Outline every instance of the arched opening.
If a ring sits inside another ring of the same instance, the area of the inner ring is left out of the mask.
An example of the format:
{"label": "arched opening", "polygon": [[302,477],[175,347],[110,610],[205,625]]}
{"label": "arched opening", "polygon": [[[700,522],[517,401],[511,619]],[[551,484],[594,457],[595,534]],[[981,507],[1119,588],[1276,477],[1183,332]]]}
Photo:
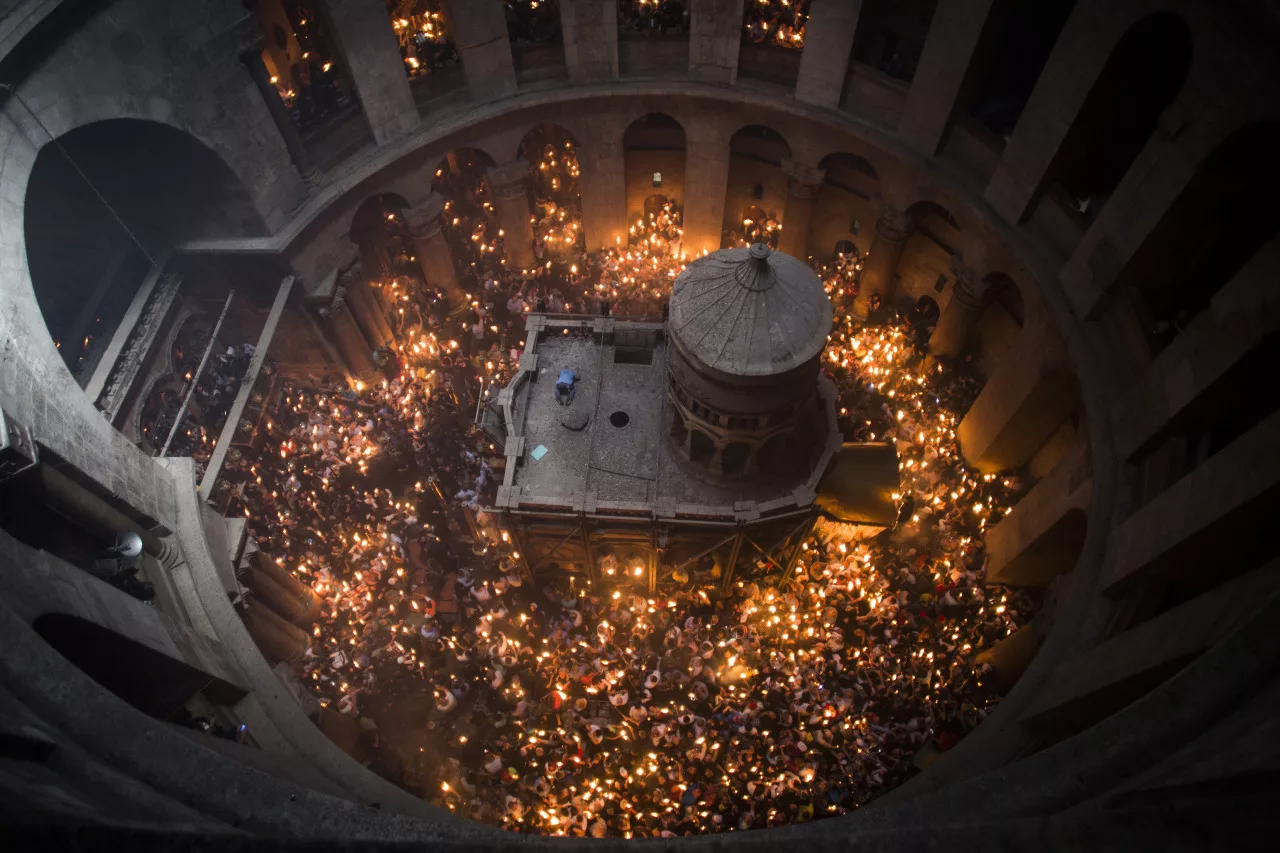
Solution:
{"label": "arched opening", "polygon": [[386,5],[415,101],[419,105],[466,86],[459,55],[448,18],[444,13],[443,0],[391,0]]}
{"label": "arched opening", "polygon": [[791,436],[786,433],[779,433],[772,436],[764,442],[757,454],[757,465],[762,475],[773,477],[785,474],[791,466],[792,461],[791,446]]}
{"label": "arched opening", "polygon": [[623,141],[625,167],[627,208],[629,219],[633,222],[643,216],[647,219],[650,212],[646,206],[646,201],[653,193],[656,176],[660,176],[662,195],[678,206],[682,204],[684,195],[686,148],[685,132],[681,124],[669,115],[661,113],[649,113],[632,122],[625,131]]}
{"label": "arched opening", "polygon": [[448,152],[438,165],[432,180],[432,190],[445,198],[444,229],[458,276],[465,285],[477,287],[485,264],[491,256],[496,264],[504,255],[498,232],[499,228],[486,173],[496,163],[484,150],[468,147],[462,147]]}
{"label": "arched opening", "polygon": [[404,198],[396,194],[380,193],[365,200],[353,215],[349,236],[358,247],[364,274],[374,279],[383,278],[416,277],[420,269],[413,259],[413,245],[404,214],[408,204]]}
{"label": "arched opening", "polygon": [[529,162],[535,217],[535,253],[539,260],[567,258],[586,245],[581,227],[582,212],[576,139],[566,130],[556,124],[542,123],[531,129],[522,140],[518,153]]}
{"label": "arched opening", "polygon": [[999,3],[994,5],[962,92],[969,90],[967,113],[985,133],[997,149],[1002,149],[1016,125],[1047,62],[1050,54],[1077,0],[1039,0],[1034,3]]}
{"label": "arched opening", "polygon": [[751,453],[751,446],[743,442],[731,442],[725,446],[722,455],[722,469],[725,476],[732,477],[739,477],[748,474],[747,466]]}
{"label": "arched opening", "polygon": [[169,719],[197,693],[204,692],[210,700],[218,704],[232,704],[244,696],[244,692],[235,686],[179,660],[78,616],[50,612],[37,618],[32,626],[43,640],[79,669],[110,692],[144,713],[160,719]]}
{"label": "arched opening", "polygon": [[910,206],[906,212],[910,233],[897,267],[896,297],[899,309],[905,313],[911,310],[919,299],[926,296],[932,298],[938,293],[937,284],[952,280],[951,260],[960,245],[960,227],[954,216],[945,208],[933,201],[921,201]]}
{"label": "arched opening", "polygon": [[984,280],[983,307],[976,323],[972,346],[978,372],[988,377],[1011,356],[1023,324],[1023,304],[1019,289],[1010,277],[1000,272],[993,272]]}
{"label": "arched opening", "polygon": [[1166,347],[1260,248],[1280,230],[1280,207],[1265,202],[1280,193],[1280,171],[1274,165],[1275,152],[1280,150],[1280,121],[1252,124],[1233,133],[1210,153],[1116,278],[1113,292],[1128,296],[1153,354]]}
{"label": "arched opening", "polygon": [[715,453],[716,447],[712,438],[701,430],[693,429],[690,436],[690,460],[696,463],[705,465],[709,462]]}
{"label": "arched opening", "polygon": [[865,66],[896,81],[910,82],[914,77],[928,34],[937,4],[936,0],[864,0],[859,16],[850,63]]}
{"label": "arched opening", "polygon": [[558,0],[539,0],[539,2],[505,3],[507,28],[518,82],[522,85],[536,82],[563,79],[566,75],[565,57],[561,27],[561,14]]}
{"label": "arched opening", "polygon": [[864,253],[869,250],[874,231],[874,224],[878,214],[877,201],[880,191],[880,180],[874,166],[864,158],[847,152],[837,152],[820,160],[819,167],[825,171],[825,179],[814,203],[814,213],[811,227],[813,244],[817,246],[847,243]]}
{"label": "arched opening", "polygon": [[313,12],[310,3],[283,0],[279,2],[244,3],[253,11],[264,38],[261,58],[270,82],[308,149],[324,169],[373,138],[355,95],[355,89],[326,17]]}
{"label": "arched opening", "polygon": [[1190,67],[1193,42],[1192,35],[1185,21],[1175,13],[1159,13],[1140,20],[1119,40],[1089,93],[1046,172],[1044,192],[1068,214],[1082,235],[1153,134],[1160,116],[1181,90]]}
{"label": "arched opening", "polygon": [[739,52],[739,77],[776,85],[790,92],[795,88],[809,15],[809,0],[789,0],[789,2],[748,2],[744,4],[744,15]]}
{"label": "arched opening", "polygon": [[221,158],[193,136],[172,127],[145,120],[111,119],[74,129],[40,150],[32,169],[25,198],[24,221],[27,258],[36,299],[62,358],[83,388],[88,381],[136,291],[155,260],[177,244],[196,238],[260,236],[267,231],[241,180]]}
{"label": "arched opening", "polygon": [[723,246],[743,245],[749,242],[767,242],[776,247],[782,211],[786,208],[787,178],[782,169],[782,161],[790,157],[790,147],[781,134],[765,126],[753,125],[738,130],[730,139],[730,155],[726,195]]}
{"label": "arched opening", "polygon": [[619,71],[622,77],[641,76],[670,76],[673,72],[686,73],[689,64],[690,0],[666,0],[660,3],[649,0],[617,0],[618,48]]}

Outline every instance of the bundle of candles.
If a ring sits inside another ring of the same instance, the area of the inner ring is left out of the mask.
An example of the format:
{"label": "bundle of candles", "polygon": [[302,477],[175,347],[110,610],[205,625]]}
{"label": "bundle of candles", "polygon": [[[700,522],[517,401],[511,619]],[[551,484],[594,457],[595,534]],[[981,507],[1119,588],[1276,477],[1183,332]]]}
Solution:
{"label": "bundle of candles", "polygon": [[[912,775],[917,752],[948,749],[983,718],[998,697],[976,656],[1026,623],[1039,604],[1031,594],[984,584],[982,533],[1008,511],[1021,486],[1014,477],[977,474],[958,452],[955,427],[979,389],[976,379],[939,366],[927,369],[904,323],[864,326],[851,319],[860,261],[854,253],[819,270],[838,316],[823,364],[841,391],[840,420],[849,438],[893,441],[901,459],[900,524],[874,540],[856,540],[837,524],[820,526],[789,576],[763,563],[723,599],[693,587],[653,598],[622,584],[528,579],[514,544],[483,511],[500,479],[488,465],[501,452],[475,427],[457,389],[504,382],[519,347],[519,315],[546,275],[508,270],[485,252],[468,314],[404,330],[384,380],[364,386],[287,387],[266,423],[269,439],[259,460],[245,460],[238,504],[262,549],[324,599],[299,675],[328,710],[358,721],[368,759],[392,779],[453,812],[511,829],[559,835],[641,837],[775,826],[846,813]],[[659,306],[681,265],[679,211],[670,205],[636,222],[629,245],[572,263],[587,303],[595,294]],[[461,232],[476,225],[451,198]]]}

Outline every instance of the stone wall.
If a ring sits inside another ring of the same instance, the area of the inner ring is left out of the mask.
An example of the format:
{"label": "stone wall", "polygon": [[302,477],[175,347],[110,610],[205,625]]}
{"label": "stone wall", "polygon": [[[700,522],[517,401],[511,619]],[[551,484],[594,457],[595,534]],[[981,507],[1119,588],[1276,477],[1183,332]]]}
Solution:
{"label": "stone wall", "polygon": [[[1214,719],[1203,705],[1229,676],[1249,685],[1250,667],[1274,652],[1251,621],[1183,674],[1160,688],[1171,701],[1153,705],[1150,696],[1083,735],[1085,742],[1015,761],[1038,748],[1019,725],[1058,671],[1078,671],[1109,631],[1127,633],[1125,603],[1097,594],[1104,583],[1120,593],[1201,557],[1206,531],[1237,530],[1276,488],[1266,449],[1274,446],[1275,416],[1266,418],[1131,518],[1111,428],[1122,424],[1120,459],[1131,455],[1276,330],[1272,311],[1251,311],[1274,253],[1261,253],[1243,285],[1229,288],[1134,386],[1145,408],[1127,399],[1112,328],[1095,319],[1113,295],[1111,285],[1208,152],[1246,122],[1276,119],[1277,55],[1265,34],[1205,0],[1078,3],[998,164],[970,156],[932,157],[949,128],[957,81],[971,70],[974,40],[990,10],[981,0],[944,5],[937,18],[958,25],[928,28],[916,82],[894,81],[849,57],[868,3],[815,2],[813,31],[792,99],[735,87],[742,0],[695,1],[688,67],[614,83],[615,59],[572,27],[605,27],[609,14],[566,0],[568,82],[518,87],[497,2],[449,4],[472,102],[438,107],[422,124],[375,99],[364,110],[405,125],[330,170],[319,184],[305,189],[238,53],[252,40],[244,7],[231,0],[121,0],[82,22],[17,87],[22,99],[4,103],[0,128],[0,408],[130,512],[170,527],[192,512],[185,479],[157,466],[109,427],[71,380],[49,338],[32,292],[25,245],[25,194],[38,151],[54,136],[116,116],[159,122],[191,135],[228,164],[264,227],[260,236],[207,235],[199,249],[277,255],[314,284],[356,253],[348,235],[352,213],[373,192],[397,192],[413,204],[438,158],[459,144],[482,146],[501,164],[514,159],[519,140],[538,122],[555,121],[574,134],[595,176],[584,213],[597,234],[617,233],[661,161],[665,193],[685,201],[687,249],[716,248],[721,225],[743,201],[742,188],[774,167],[733,162],[727,142],[735,129],[761,122],[784,131],[795,163],[818,165],[831,153],[864,156],[879,177],[874,192],[822,191],[816,202],[811,244],[822,255],[859,219],[858,248],[871,249],[878,219],[928,200],[947,208],[960,226],[948,251],[917,233],[896,269],[908,296],[931,295],[944,310],[960,305],[951,282],[937,295],[932,284],[958,260],[979,280],[1002,271],[1018,285],[1026,316],[1018,333],[996,314],[976,316],[979,359],[990,380],[958,431],[966,454],[986,471],[1019,464],[1049,488],[1071,475],[1072,448],[1086,440],[1091,482],[1087,529],[1053,612],[1054,626],[1025,674],[984,725],[916,780],[878,804],[885,825],[918,825],[919,814],[971,821],[973,814],[1030,815],[1085,798],[1158,762]],[[1195,61],[1187,83],[1103,210],[1074,247],[1020,225],[1083,98],[1126,28],[1144,15],[1167,10],[1183,15],[1196,35]],[[268,785],[248,791],[233,784],[235,768],[174,748],[148,725],[106,703],[102,714],[120,724],[121,739],[104,746],[153,786],[204,806],[208,779],[223,783],[214,818],[230,822],[255,809],[258,829],[334,837],[349,829],[389,838],[407,825],[377,829],[307,794],[295,812],[291,790]],[[2,618],[5,678],[86,740],[107,739],[30,666],[35,659],[68,684],[77,681],[40,656],[15,657],[32,639]],[[647,112],[669,112],[686,130],[684,153],[620,155],[621,129]],[[390,69],[388,40],[375,28],[344,47],[381,70]],[[793,837],[852,831],[856,818],[795,829]],[[157,800],[157,815],[205,826],[192,809]],[[130,755],[163,742],[165,765],[130,764]],[[13,17],[0,19],[0,45],[10,45],[25,27]],[[335,774],[339,763],[307,734],[294,733]],[[1224,496],[1207,520],[1197,510],[1207,492]],[[785,183],[761,180],[768,199],[785,199]],[[199,778],[173,778],[171,761],[199,769]],[[1206,353],[1227,353],[1198,374]],[[305,808],[320,808],[321,821],[300,819]],[[450,822],[447,833],[484,832]],[[358,0],[333,0],[334,7],[361,8]],[[1247,653],[1222,656],[1233,641]]]}

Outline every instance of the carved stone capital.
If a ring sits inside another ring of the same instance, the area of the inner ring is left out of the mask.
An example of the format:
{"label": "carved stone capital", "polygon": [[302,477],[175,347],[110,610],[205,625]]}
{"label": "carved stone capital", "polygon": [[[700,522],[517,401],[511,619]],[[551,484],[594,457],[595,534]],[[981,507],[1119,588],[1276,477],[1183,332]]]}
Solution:
{"label": "carved stone capital", "polygon": [[950,259],[950,271],[957,281],[957,285],[961,284],[972,285],[976,275],[974,271],[964,263],[963,259],[958,256],[953,255]]}
{"label": "carved stone capital", "polygon": [[956,278],[953,296],[963,308],[975,311],[981,308],[985,293],[989,286],[988,282],[977,282],[974,270],[965,265],[960,258],[953,256],[951,260],[951,271]]}
{"label": "carved stone capital", "polygon": [[819,192],[825,180],[825,170],[795,162],[789,158],[784,158],[780,166],[788,179],[788,195],[799,198],[811,198]]}
{"label": "carved stone capital", "polygon": [[[336,287],[332,298],[330,302],[319,310],[319,314],[323,317],[334,319],[338,319],[347,311],[346,298],[347,289],[343,284],[340,277],[340,283]],[[349,272],[341,274],[344,276],[349,276]]]}
{"label": "carved stone capital", "polygon": [[509,200],[519,198],[525,194],[527,182],[529,175],[529,164],[527,160],[520,158],[509,163],[492,167],[487,172],[487,177],[496,199],[503,200]]}
{"label": "carved stone capital", "polygon": [[910,219],[905,213],[894,206],[886,203],[881,205],[880,212],[876,222],[876,230],[881,237],[892,242],[905,242],[910,235],[911,231]]}
{"label": "carved stone capital", "polygon": [[431,193],[421,205],[406,210],[404,214],[411,233],[418,240],[430,239],[440,233],[443,227],[444,198],[439,193]]}

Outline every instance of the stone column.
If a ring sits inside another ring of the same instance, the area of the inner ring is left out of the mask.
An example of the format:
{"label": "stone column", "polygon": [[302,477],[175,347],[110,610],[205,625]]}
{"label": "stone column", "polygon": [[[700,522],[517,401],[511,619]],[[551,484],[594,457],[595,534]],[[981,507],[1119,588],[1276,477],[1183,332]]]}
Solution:
{"label": "stone column", "polygon": [[[1069,733],[1082,729],[1126,706],[1200,654],[1227,639],[1235,631],[1252,620],[1273,600],[1276,583],[1280,578],[1280,566],[1274,560],[1148,620],[1056,665],[1044,678],[1033,699],[1021,709],[1019,723],[1034,732]],[[1218,568],[1216,561],[1205,568]]]}
{"label": "stone column", "polygon": [[721,246],[729,166],[729,149],[726,138],[715,117],[705,117],[694,115],[686,124],[686,157],[684,199],[684,234],[681,248],[690,257],[696,257],[704,251],[717,251]]}
{"label": "stone column", "polygon": [[[250,70],[242,60],[246,45],[257,44],[262,34],[255,17],[246,10],[229,10],[220,19],[235,19],[223,30],[214,23],[191,32],[182,49],[200,57],[201,71],[182,95],[186,104],[198,104],[210,108],[188,110],[187,131],[202,140],[234,170],[269,233],[280,230],[308,193],[267,103],[256,88]],[[234,128],[229,126],[228,117],[233,117]]]}
{"label": "stone column", "polygon": [[1029,461],[1071,412],[1076,403],[1073,380],[1065,364],[1065,348],[1056,332],[1046,320],[1025,326],[1010,356],[990,378],[958,427],[957,434],[965,460],[984,473],[1017,468]]}
{"label": "stone column", "polygon": [[254,570],[268,577],[292,596],[314,602],[310,607],[319,608],[322,602],[314,590],[276,562],[269,554],[260,550],[253,553],[250,560]]}
{"label": "stone column", "polygon": [[724,475],[723,457],[725,446],[723,442],[716,440],[716,444],[714,452],[708,463],[708,469],[713,475],[720,476]]}
{"label": "stone column", "polygon": [[256,599],[269,608],[277,615],[291,623],[300,623],[310,607],[310,600],[294,595],[279,585],[275,580],[254,568],[250,568],[243,576],[245,584],[253,593]]}
{"label": "stone column", "polygon": [[262,97],[264,102],[298,172],[308,185],[318,181],[320,173],[303,145],[300,135],[280,97],[261,56],[262,38],[244,46],[241,57]]}
{"label": "stone column", "polygon": [[881,207],[870,250],[864,262],[859,293],[854,304],[854,315],[860,319],[866,319],[870,298],[873,293],[878,293],[885,304],[890,302],[895,288],[897,269],[910,234],[910,223],[908,217],[892,205],[886,204]]}
{"label": "stone column", "polygon": [[1072,125],[1106,64],[1119,34],[1113,34],[1112,12],[1099,12],[1106,2],[1076,3],[1059,35],[984,193],[984,198],[1010,224],[1023,221]]}
{"label": "stone column", "polygon": [[975,656],[974,661],[977,665],[990,665],[992,669],[991,675],[984,676],[984,684],[990,680],[999,691],[1005,692],[1013,686],[1021,675],[1028,667],[1038,651],[1041,643],[1041,638],[1033,624],[1026,624],[1014,632],[981,651]]}
{"label": "stone column", "polygon": [[509,264],[516,269],[530,269],[537,263],[533,250],[533,232],[527,186],[528,188],[529,162],[523,158],[488,169],[487,177],[494,194],[494,202],[499,223],[504,233],[504,244]]}
{"label": "stone column", "polygon": [[460,56],[469,93],[473,100],[489,100],[515,92],[517,85],[514,61],[506,24],[504,7],[501,0],[445,0],[444,12]]}
{"label": "stone column", "polygon": [[1028,492],[1007,515],[987,530],[983,537],[987,554],[986,579],[988,583],[1044,587],[1056,576],[1071,570],[1083,547],[1092,495],[1092,470],[1087,446],[1078,445]]}
{"label": "stone column", "polygon": [[803,260],[807,258],[814,202],[814,198],[820,190],[825,179],[825,170],[797,163],[788,158],[783,160],[782,169],[787,177],[787,198],[779,244],[779,250]]}
{"label": "stone column", "polygon": [[840,102],[847,73],[849,60],[863,0],[812,0],[795,92],[797,100],[818,106],[836,108]]}
{"label": "stone column", "polygon": [[407,221],[414,239],[416,259],[428,284],[443,289],[452,304],[459,304],[466,300],[466,295],[459,283],[455,265],[448,242],[443,233],[443,213],[445,201],[441,195],[432,192],[420,206],[406,210]]}
{"label": "stone column", "polygon": [[626,241],[628,227],[626,205],[625,156],[622,142],[625,129],[620,122],[611,118],[602,118],[590,124],[577,149],[580,170],[579,183],[581,198],[583,226],[588,252],[617,245],[616,238]]}
{"label": "stone column", "polygon": [[346,301],[362,330],[367,341],[375,348],[387,346],[395,340],[382,308],[367,282],[359,265],[355,265],[340,275],[338,286],[345,291]]}
{"label": "stone column", "polygon": [[358,380],[370,380],[375,373],[376,368],[372,360],[372,352],[346,303],[345,295],[340,287],[331,303],[320,311],[328,334],[335,344],[345,364],[353,377]]}
{"label": "stone column", "polygon": [[617,4],[606,0],[560,0],[560,13],[568,78],[574,84],[609,82],[619,80]]}
{"label": "stone column", "polygon": [[[1280,481],[1280,455],[1275,449],[1280,442],[1280,413],[1276,411],[1214,454],[1144,506],[1111,532],[1102,583],[1105,593],[1118,596],[1141,580],[1156,578],[1177,579],[1229,569],[1224,559],[1246,565],[1272,555],[1261,550],[1271,540],[1260,532],[1257,519],[1268,516]],[[1224,542],[1230,545],[1224,555]]]}
{"label": "stone column", "polygon": [[244,622],[252,639],[269,661],[276,662],[282,661],[291,663],[301,658],[310,644],[310,639],[307,634],[275,613],[263,601],[249,604],[244,615]]}
{"label": "stone column", "polygon": [[1151,367],[1128,392],[1113,415],[1115,445],[1121,460],[1127,460],[1178,417],[1196,406],[1197,401],[1239,363],[1280,330],[1280,289],[1274,285],[1280,278],[1280,234],[1263,247],[1213,298],[1208,308],[1195,316],[1185,330],[1158,355]]}
{"label": "stone column", "polygon": [[989,20],[994,0],[952,0],[939,3],[932,20],[923,52],[897,129],[898,135],[921,152],[931,156],[937,151],[954,110],[967,71],[974,60],[980,37]]}
{"label": "stone column", "polygon": [[419,115],[410,89],[406,70],[385,4],[380,0],[322,0],[322,6],[327,12],[331,32],[360,101],[362,109],[378,146],[402,137],[419,126]]}
{"label": "stone column", "polygon": [[744,0],[697,0],[690,5],[690,38],[689,75],[694,81],[726,86],[736,82],[744,15]]}
{"label": "stone column", "polygon": [[985,282],[974,282],[975,272],[953,256],[950,270],[957,277],[951,300],[941,314],[928,345],[931,360],[942,358],[957,358],[966,350],[975,327],[983,311],[983,297],[989,285]]}

